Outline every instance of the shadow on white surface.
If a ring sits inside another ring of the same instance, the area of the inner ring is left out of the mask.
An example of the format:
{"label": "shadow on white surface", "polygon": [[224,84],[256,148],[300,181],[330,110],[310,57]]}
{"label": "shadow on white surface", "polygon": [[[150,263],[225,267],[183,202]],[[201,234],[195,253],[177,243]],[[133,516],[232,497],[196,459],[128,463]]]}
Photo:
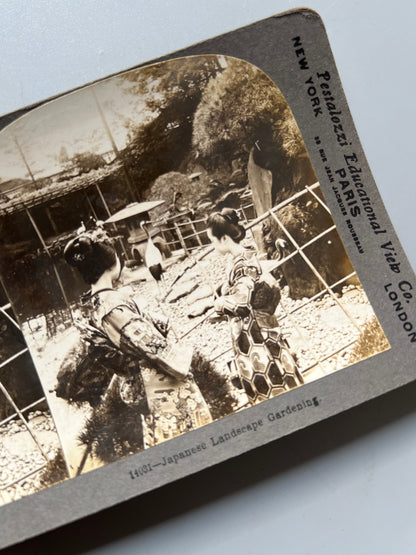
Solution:
{"label": "shadow on white surface", "polygon": [[[403,554],[414,553],[413,517],[416,507],[413,491],[413,470],[416,453],[414,434],[416,422],[416,384],[412,384],[342,414],[251,452],[132,500],[9,549],[10,554],[56,553],[71,554],[90,552],[105,553],[187,554],[198,553],[256,554],[265,552],[325,554],[369,553],[388,554],[399,552]],[[396,522],[396,533],[392,533],[391,522]]]}

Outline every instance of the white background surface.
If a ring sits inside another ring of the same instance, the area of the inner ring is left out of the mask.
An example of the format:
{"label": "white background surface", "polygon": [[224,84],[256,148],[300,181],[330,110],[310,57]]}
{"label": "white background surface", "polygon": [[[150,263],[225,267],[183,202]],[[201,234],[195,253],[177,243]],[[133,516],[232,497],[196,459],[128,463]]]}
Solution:
{"label": "white background surface", "polygon": [[[414,469],[416,464],[416,384],[373,402],[182,481],[14,548],[14,553],[78,553],[211,554],[260,554],[264,553],[337,555],[342,554],[416,554]],[[114,0],[0,0],[0,113],[4,113],[238,27],[301,5],[292,1],[180,0],[172,1]],[[416,45],[416,2],[401,0],[396,2],[312,0],[306,5],[318,11],[324,21],[356,127],[375,178],[399,236],[414,269],[416,265],[416,247],[413,239],[416,229],[416,199],[414,171],[416,119],[414,53]]]}

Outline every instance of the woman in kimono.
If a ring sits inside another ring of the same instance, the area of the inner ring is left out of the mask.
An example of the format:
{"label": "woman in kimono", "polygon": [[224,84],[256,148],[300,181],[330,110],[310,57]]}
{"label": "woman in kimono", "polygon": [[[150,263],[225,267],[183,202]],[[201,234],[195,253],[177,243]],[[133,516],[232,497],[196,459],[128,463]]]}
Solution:
{"label": "woman in kimono", "polygon": [[245,229],[239,222],[236,210],[227,209],[211,214],[208,220],[208,235],[217,252],[222,255],[232,255],[232,261],[228,274],[228,281],[218,291],[218,297],[215,301],[216,313],[228,316],[236,364],[242,384],[252,404],[280,394],[303,383],[303,380],[294,358],[290,352],[287,341],[283,338],[274,312],[280,299],[280,290],[276,283],[268,283],[268,276],[263,276],[255,251],[247,249],[241,243],[246,233]]}
{"label": "woman in kimono", "polygon": [[[140,407],[144,431],[144,448],[154,445],[212,421],[209,409],[192,377],[188,373],[191,364],[192,352],[187,345],[173,345],[168,338],[167,318],[142,310],[128,293],[115,289],[113,285],[120,278],[121,264],[115,250],[108,240],[99,240],[93,235],[83,234],[69,242],[64,251],[65,260],[78,270],[85,282],[91,285],[91,290],[83,299],[83,313],[87,315],[88,322],[83,331],[89,335],[88,341],[94,342],[91,350],[102,348],[104,343],[107,350],[106,358],[112,377],[109,389],[118,388],[119,396],[126,405]],[[101,399],[101,405],[105,400],[108,391]]]}

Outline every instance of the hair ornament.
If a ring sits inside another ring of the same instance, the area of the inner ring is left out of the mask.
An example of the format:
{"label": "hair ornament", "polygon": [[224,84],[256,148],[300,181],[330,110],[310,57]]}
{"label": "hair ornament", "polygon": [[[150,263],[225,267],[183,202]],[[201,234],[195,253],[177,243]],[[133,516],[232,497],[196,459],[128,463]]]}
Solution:
{"label": "hair ornament", "polygon": [[237,212],[233,209],[225,208],[220,213],[223,218],[228,222],[234,225],[238,225],[238,216]]}

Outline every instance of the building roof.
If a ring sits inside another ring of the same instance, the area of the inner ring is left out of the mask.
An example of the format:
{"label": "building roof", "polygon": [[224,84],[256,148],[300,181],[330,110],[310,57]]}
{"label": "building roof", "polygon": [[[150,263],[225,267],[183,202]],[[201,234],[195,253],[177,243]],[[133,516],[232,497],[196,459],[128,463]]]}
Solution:
{"label": "building roof", "polygon": [[157,207],[161,205],[166,202],[163,200],[159,200],[157,201],[150,201],[138,203],[139,202],[132,203],[128,205],[124,208],[115,213],[109,218],[104,223],[112,223],[123,220],[148,212]]}
{"label": "building roof", "polygon": [[0,216],[16,212],[23,211],[28,208],[42,204],[60,197],[63,197],[76,191],[95,185],[99,185],[104,179],[118,171],[121,166],[118,161],[112,164],[79,176],[69,178],[61,182],[53,182],[37,190],[29,189],[27,185],[15,189],[11,195],[10,191],[7,196],[0,197]]}

